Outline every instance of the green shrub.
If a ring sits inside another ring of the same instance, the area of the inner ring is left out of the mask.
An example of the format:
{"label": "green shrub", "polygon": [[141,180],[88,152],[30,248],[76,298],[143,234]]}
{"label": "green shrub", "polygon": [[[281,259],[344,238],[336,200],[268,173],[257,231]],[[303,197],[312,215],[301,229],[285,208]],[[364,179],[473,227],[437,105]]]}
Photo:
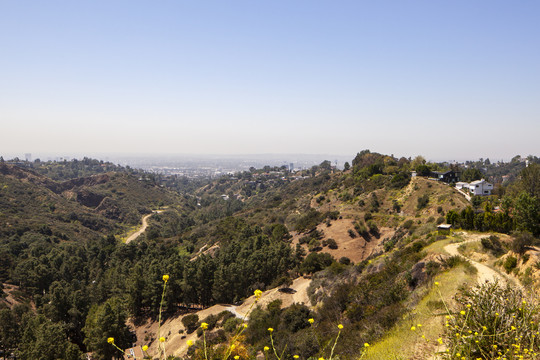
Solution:
{"label": "green shrub", "polygon": [[521,292],[508,286],[503,286],[496,282],[489,282],[476,287],[470,291],[466,290],[457,298],[460,304],[459,310],[456,315],[448,314],[445,338],[448,351],[446,355],[448,359],[462,358],[469,359],[496,359],[500,358],[515,359],[536,359],[534,354],[539,352],[540,340],[536,334],[539,329],[538,320],[538,306],[525,300]]}
{"label": "green shrub", "polygon": [[505,260],[503,264],[503,266],[506,272],[509,273],[517,266],[517,258],[513,256],[508,256]]}
{"label": "green shrub", "polygon": [[368,229],[369,227],[369,232],[374,235],[379,235],[379,229],[377,225],[373,220],[369,220],[367,223]]}
{"label": "green shrub", "polygon": [[412,219],[408,219],[410,220],[406,220],[403,224],[402,227],[406,229],[410,229],[413,225],[414,223]]}
{"label": "green shrub", "polygon": [[497,236],[493,235],[489,236],[491,237],[482,238],[481,241],[482,246],[486,249],[491,251],[497,257],[501,255],[505,252],[503,248],[502,244]]}
{"label": "green shrub", "polygon": [[443,265],[448,268],[453,268],[458,266],[462,266],[464,267],[466,272],[470,274],[474,274],[477,273],[477,269],[471,264],[463,257],[459,255],[455,255],[444,259],[443,261]]}
{"label": "green shrub", "polygon": [[234,332],[239,324],[242,323],[242,320],[235,317],[231,317],[224,321],[223,328],[225,331],[230,333]]}
{"label": "green shrub", "polygon": [[535,240],[531,233],[525,232],[514,233],[512,244],[511,242],[511,249],[515,252],[519,254],[523,254],[527,249],[528,248],[533,245]]}
{"label": "green shrub", "polygon": [[331,238],[330,238],[326,240],[326,242],[329,248],[332,249],[337,249],[338,247],[338,246],[335,240]]}
{"label": "green shrub", "polygon": [[428,205],[429,201],[429,195],[427,194],[424,195],[419,197],[417,201],[417,209],[420,210],[424,208]]}
{"label": "green shrub", "polygon": [[198,327],[199,316],[196,314],[191,314],[184,316],[181,321],[184,326],[185,327],[188,334],[193,333]]}
{"label": "green shrub", "polygon": [[366,228],[365,224],[359,222],[355,222],[354,225],[355,229],[359,235],[363,236],[364,237],[368,236],[369,234],[367,227]]}

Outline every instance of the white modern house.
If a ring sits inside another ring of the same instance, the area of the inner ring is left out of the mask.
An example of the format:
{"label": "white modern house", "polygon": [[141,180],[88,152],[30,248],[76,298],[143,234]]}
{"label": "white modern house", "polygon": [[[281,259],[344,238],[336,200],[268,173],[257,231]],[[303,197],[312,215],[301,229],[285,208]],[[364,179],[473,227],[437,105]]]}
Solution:
{"label": "white modern house", "polygon": [[484,179],[480,179],[482,180],[477,180],[470,183],[468,187],[472,195],[491,195],[491,191],[493,190],[493,184],[489,183]]}
{"label": "white modern house", "polygon": [[455,185],[456,188],[460,190],[465,188],[468,189],[469,185],[469,183],[463,182],[457,182]]}

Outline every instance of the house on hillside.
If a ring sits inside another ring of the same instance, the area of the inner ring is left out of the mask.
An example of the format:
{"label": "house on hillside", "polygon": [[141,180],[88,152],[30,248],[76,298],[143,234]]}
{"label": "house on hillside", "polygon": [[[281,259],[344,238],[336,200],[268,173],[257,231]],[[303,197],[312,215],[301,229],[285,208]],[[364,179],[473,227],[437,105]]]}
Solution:
{"label": "house on hillside", "polygon": [[493,184],[489,183],[484,179],[480,179],[482,180],[477,180],[470,183],[469,186],[469,190],[472,195],[476,195],[483,196],[491,195],[491,191],[493,190]]}
{"label": "house on hillside", "polygon": [[124,360],[139,359],[145,358],[144,357],[145,355],[141,347],[142,346],[136,346],[125,350],[124,355]]}
{"label": "house on hillside", "polygon": [[455,186],[458,190],[464,189],[468,189],[469,185],[469,183],[463,182],[457,182]]}
{"label": "house on hillside", "polygon": [[454,171],[450,170],[451,171],[441,172],[437,172],[435,171],[431,172],[430,176],[438,181],[444,182],[447,183],[455,183],[459,181],[459,174]]}

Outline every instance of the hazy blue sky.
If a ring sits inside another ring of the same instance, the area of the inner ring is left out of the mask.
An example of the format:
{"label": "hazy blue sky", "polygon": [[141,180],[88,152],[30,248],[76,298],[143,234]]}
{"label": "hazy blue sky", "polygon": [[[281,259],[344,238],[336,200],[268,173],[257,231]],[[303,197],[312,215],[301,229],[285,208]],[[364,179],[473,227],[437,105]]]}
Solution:
{"label": "hazy blue sky", "polygon": [[363,149],[406,156],[421,154],[431,159],[500,158],[540,153],[540,1],[449,0],[409,1],[321,1],[311,0],[223,1],[131,1],[53,1],[0,0],[0,154],[49,152],[62,154],[119,152],[132,153],[319,153],[352,155]]}

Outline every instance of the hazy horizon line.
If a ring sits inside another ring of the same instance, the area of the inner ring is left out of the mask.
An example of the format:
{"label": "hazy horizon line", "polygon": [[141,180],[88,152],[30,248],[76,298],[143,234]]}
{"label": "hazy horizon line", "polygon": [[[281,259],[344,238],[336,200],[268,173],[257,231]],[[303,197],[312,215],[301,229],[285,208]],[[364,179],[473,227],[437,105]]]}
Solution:
{"label": "hazy horizon line", "polygon": [[[167,160],[196,158],[203,159],[224,159],[255,158],[260,160],[269,159],[276,160],[279,158],[289,158],[294,157],[314,160],[315,159],[327,160],[352,161],[359,151],[354,154],[307,153],[205,153],[155,153],[133,152],[68,152],[64,153],[54,152],[22,153],[12,152],[0,153],[6,160],[10,160],[16,157],[22,160],[25,159],[26,154],[31,154],[32,161],[46,157],[47,160],[55,160],[61,158],[67,160],[89,158],[106,161],[111,161],[111,157],[115,158],[134,159],[138,158],[146,160],[160,158],[167,158]],[[436,157],[432,158],[423,154],[406,155],[386,154],[380,153],[384,155],[392,155],[398,159],[402,157],[414,159],[417,156],[421,156],[430,162],[457,162],[474,161],[479,159],[457,157],[452,159],[451,157],[445,158]],[[514,157],[519,155],[523,158],[530,156],[538,156],[534,154],[515,154],[502,158],[496,157],[492,158],[488,156],[481,159],[490,159],[490,163],[499,161],[508,162]],[[370,151],[374,153],[378,153],[378,151]],[[343,160],[347,158],[351,160]]]}

